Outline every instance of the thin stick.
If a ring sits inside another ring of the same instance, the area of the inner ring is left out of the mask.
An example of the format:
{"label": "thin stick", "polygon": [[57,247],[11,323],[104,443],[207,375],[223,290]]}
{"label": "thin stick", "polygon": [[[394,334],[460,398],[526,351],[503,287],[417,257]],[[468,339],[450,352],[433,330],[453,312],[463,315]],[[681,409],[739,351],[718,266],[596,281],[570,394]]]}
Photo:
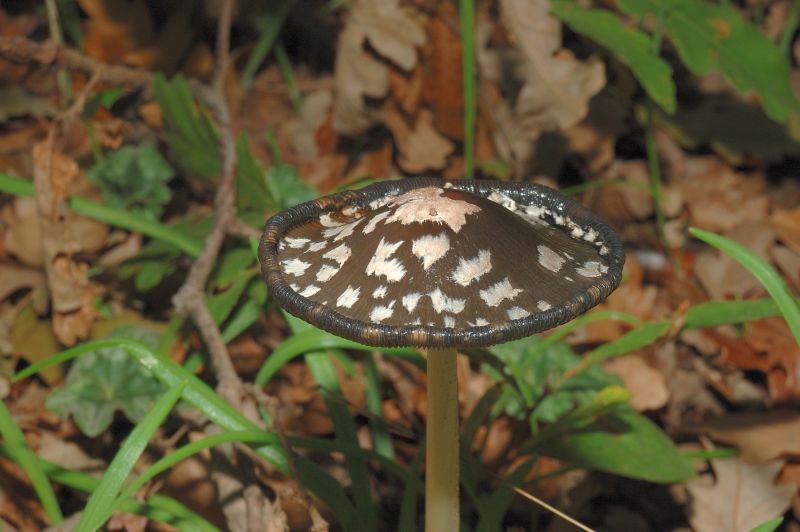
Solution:
{"label": "thin stick", "polygon": [[427,353],[427,384],[426,483],[425,531],[430,532],[457,531],[459,527],[459,427],[458,410],[457,353],[455,349],[429,349]]}
{"label": "thin stick", "polygon": [[578,528],[586,532],[595,532],[594,530],[583,524],[544,501],[517,487],[513,487],[514,491],[526,498],[543,507],[559,517],[572,524]]}

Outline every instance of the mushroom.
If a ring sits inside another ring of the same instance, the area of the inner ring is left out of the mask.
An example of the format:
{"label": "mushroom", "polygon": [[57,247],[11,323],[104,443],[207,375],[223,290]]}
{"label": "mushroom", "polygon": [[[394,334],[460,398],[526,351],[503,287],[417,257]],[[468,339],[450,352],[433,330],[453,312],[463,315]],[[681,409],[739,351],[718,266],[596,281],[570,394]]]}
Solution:
{"label": "mushroom", "polygon": [[491,345],[524,337],[569,321],[603,300],[619,285],[625,253],[616,232],[582,206],[551,189],[537,185],[476,180],[445,181],[434,178],[411,178],[374,184],[363,189],[326,196],[276,214],[268,221],[259,247],[263,273],[273,298],[292,314],[334,334],[375,347],[412,346],[425,351],[428,364],[428,401],[426,463],[426,531],[458,529],[458,423],[456,349]]}

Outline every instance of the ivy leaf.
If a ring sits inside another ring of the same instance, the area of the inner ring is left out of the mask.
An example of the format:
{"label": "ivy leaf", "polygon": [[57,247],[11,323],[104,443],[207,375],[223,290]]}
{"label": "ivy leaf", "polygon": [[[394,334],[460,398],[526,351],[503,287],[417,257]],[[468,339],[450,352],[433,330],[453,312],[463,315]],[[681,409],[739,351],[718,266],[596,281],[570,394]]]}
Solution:
{"label": "ivy leaf", "polygon": [[152,219],[158,219],[165,204],[169,202],[171,194],[167,184],[175,172],[150,143],[137,146],[125,146],[111,153],[88,171],[88,178],[97,184],[102,188],[104,201],[108,206],[122,210],[139,212]]}
{"label": "ivy leaf", "polygon": [[[84,354],[71,366],[64,385],[51,393],[47,400],[47,407],[62,418],[73,417],[78,427],[86,436],[94,437],[105,431],[113,420],[115,411],[120,410],[132,422],[137,422],[145,416],[155,402],[165,391],[165,387],[122,348],[106,348]],[[156,331],[142,326],[130,326],[117,329],[108,337],[123,337],[137,340],[155,348],[160,334]]]}

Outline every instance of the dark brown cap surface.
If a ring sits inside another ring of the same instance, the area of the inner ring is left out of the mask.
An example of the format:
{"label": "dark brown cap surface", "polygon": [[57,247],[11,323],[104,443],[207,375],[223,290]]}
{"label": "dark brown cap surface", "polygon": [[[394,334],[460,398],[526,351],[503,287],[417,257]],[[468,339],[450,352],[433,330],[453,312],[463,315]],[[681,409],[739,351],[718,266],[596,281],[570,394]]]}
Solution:
{"label": "dark brown cap surface", "polygon": [[568,321],[604,299],[619,283],[624,256],[618,237],[608,226],[574,202],[545,187],[516,183],[416,178],[382,183],[313,201],[278,214],[268,221],[260,249],[262,268],[274,298],[291,313],[337,335],[375,346],[465,347],[490,345],[526,336]]}

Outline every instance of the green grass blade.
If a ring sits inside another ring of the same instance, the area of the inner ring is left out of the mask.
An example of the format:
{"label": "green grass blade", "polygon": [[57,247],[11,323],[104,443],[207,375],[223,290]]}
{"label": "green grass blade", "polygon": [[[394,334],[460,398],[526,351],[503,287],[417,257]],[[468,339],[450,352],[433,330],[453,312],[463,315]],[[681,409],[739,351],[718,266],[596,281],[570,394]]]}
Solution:
{"label": "green grass blade", "polygon": [[711,327],[721,325],[738,323],[756,320],[781,315],[780,309],[772,298],[763,298],[756,300],[726,301],[711,301],[691,307],[687,310],[685,321],[685,327],[689,329]]}
{"label": "green grass blade", "polygon": [[[217,528],[178,502],[165,496],[159,495],[152,495],[145,504],[131,500],[127,501],[120,507],[121,511],[142,515],[153,521],[166,523],[177,527],[182,530],[195,530],[203,532],[218,532]],[[52,462],[38,458],[38,463],[47,476],[56,483],[78,491],[89,493],[95,491],[101,481],[86,473],[68,470]],[[0,457],[11,457],[8,446],[0,443]]]}
{"label": "green grass blade", "polygon": [[[183,400],[195,407],[213,422],[228,431],[260,431],[259,427],[237,411],[204,383],[184,368],[138,342],[122,338],[92,342],[70,349],[39,363],[33,365],[18,373],[14,378],[19,380],[51,365],[69,360],[82,353],[107,347],[123,347],[141,364],[166,385],[171,388],[185,381],[186,387],[183,393]],[[342,522],[357,522],[357,515],[339,483],[322,468],[313,462],[297,457],[298,469],[302,482],[334,510]],[[284,474],[290,473],[287,457],[282,447],[276,444],[259,446],[256,451],[274,465]],[[302,467],[298,466],[302,460]]]}
{"label": "green grass blade", "polygon": [[366,393],[367,408],[374,417],[370,421],[374,445],[375,450],[381,455],[390,459],[394,459],[394,450],[390,433],[386,428],[385,424],[377,422],[383,418],[380,377],[374,354],[370,354],[364,360],[364,366],[367,386]]}
{"label": "green grass blade", "polygon": [[[157,378],[168,387],[174,387],[185,381],[187,384],[183,394],[183,399],[197,408],[213,422],[229,431],[260,430],[257,426],[236,410],[204,383],[184,368],[139,342],[123,338],[115,338],[87,343],[67,350],[47,359],[34,364],[15,375],[14,380],[22,379],[52,365],[64,362],[85,352],[108,347],[122,347]],[[288,462],[282,448],[278,445],[260,447],[257,451],[284,473],[289,473]]]}
{"label": "green grass blade", "polygon": [[477,110],[476,69],[475,46],[474,0],[459,0],[462,48],[463,86],[465,108],[464,125],[465,129],[464,136],[464,170],[466,178],[473,178],[475,167],[475,134]]}
{"label": "green grass blade", "polygon": [[[70,209],[76,213],[98,221],[128,230],[141,233],[146,236],[172,244],[188,255],[194,258],[198,257],[203,249],[201,243],[193,239],[169,226],[137,216],[127,212],[107,207],[101,204],[79,197],[70,197],[69,202]],[[19,196],[30,197],[34,195],[33,182],[6,174],[0,172],[0,191]]]}
{"label": "green grass blade", "polygon": [[[318,329],[309,329],[293,336],[284,341],[278,348],[273,351],[259,370],[255,378],[256,385],[262,385],[269,381],[279,369],[296,357],[309,352],[330,349],[353,349],[365,351],[375,351],[376,348],[338,337]],[[416,350],[408,348],[382,348],[381,351],[387,354],[403,357],[420,367],[424,367],[424,360]]]}
{"label": "green grass blade", "polygon": [[57,499],[45,473],[40,466],[37,456],[28,445],[21,430],[16,424],[10,412],[3,401],[0,401],[0,431],[5,441],[6,452],[11,459],[20,465],[29,478],[38,497],[50,520],[52,525],[60,524],[63,518]]}
{"label": "green grass blade", "polygon": [[664,334],[671,324],[667,319],[663,321],[647,322],[640,327],[629,332],[614,341],[606,343],[590,352],[587,357],[588,362],[601,362],[609,358],[622,355],[642,348],[651,344]]}
{"label": "green grass blade", "polygon": [[[336,400],[337,396],[341,396],[341,389],[335,368],[328,353],[324,352],[308,353],[305,360],[315,380],[320,386],[326,408],[335,428],[335,437],[337,442],[354,447],[359,447],[355,424],[352,418],[348,407],[344,401]],[[347,457],[347,467],[351,482],[351,487],[356,509],[359,515],[361,530],[369,531],[377,529],[377,517],[372,499],[372,489],[366,460],[351,455]]]}
{"label": "green grass blade", "polygon": [[114,504],[114,510],[118,510],[122,504],[136,493],[136,491],[157,475],[167,470],[179,462],[203,450],[226,443],[232,442],[274,444],[279,440],[276,434],[259,431],[243,431],[239,432],[227,432],[210,436],[190,443],[173,451],[150,466],[128,485],[122,491]]}
{"label": "green grass blade", "polygon": [[716,234],[695,228],[688,228],[691,235],[719,249],[737,261],[755,276],[774,300],[787,322],[797,342],[800,346],[800,308],[783,280],[777,272],[762,259],[751,251],[736,242]]}
{"label": "green grass blade", "polygon": [[241,83],[243,89],[247,91],[250,87],[258,69],[268,54],[276,40],[283,25],[296,0],[285,0],[277,4],[274,12],[267,13],[257,21],[258,26],[259,38],[249,57],[242,74]]}
{"label": "green grass blade", "polygon": [[753,528],[751,532],[773,532],[778,529],[783,522],[784,518],[780,516],[765,522]]}
{"label": "green grass blade", "polygon": [[99,529],[113,513],[113,503],[125,480],[130,474],[134,466],[152,436],[168,415],[181,396],[186,383],[184,382],[166,392],[156,403],[151,410],[134,428],[114,457],[98,486],[89,499],[87,505],[76,526],[77,531],[93,531]]}
{"label": "green grass blade", "polygon": [[[397,532],[403,532],[417,530],[416,522],[418,513],[417,508],[420,497],[423,492],[422,482],[417,482],[407,484],[403,493],[399,515]],[[425,447],[423,442],[418,448],[413,460],[409,466],[409,472],[416,475],[421,476],[421,466],[425,456]]]}
{"label": "green grass blade", "polygon": [[302,116],[303,108],[303,102],[302,97],[296,83],[291,63],[287,52],[282,42],[279,41],[275,46],[275,57],[277,61],[279,69],[286,85],[293,109],[297,115]]}

